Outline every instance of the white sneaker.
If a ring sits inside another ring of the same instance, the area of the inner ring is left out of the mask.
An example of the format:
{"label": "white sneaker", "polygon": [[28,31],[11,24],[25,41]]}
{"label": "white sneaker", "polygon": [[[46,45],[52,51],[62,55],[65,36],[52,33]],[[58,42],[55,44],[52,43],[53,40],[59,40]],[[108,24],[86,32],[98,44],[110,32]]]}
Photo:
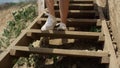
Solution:
{"label": "white sneaker", "polygon": [[57,22],[55,17],[51,15],[49,15],[47,21],[46,22],[41,28],[42,31],[51,30],[53,29]]}
{"label": "white sneaker", "polygon": [[59,30],[67,30],[66,24],[62,23],[57,23],[56,25],[56,29]]}

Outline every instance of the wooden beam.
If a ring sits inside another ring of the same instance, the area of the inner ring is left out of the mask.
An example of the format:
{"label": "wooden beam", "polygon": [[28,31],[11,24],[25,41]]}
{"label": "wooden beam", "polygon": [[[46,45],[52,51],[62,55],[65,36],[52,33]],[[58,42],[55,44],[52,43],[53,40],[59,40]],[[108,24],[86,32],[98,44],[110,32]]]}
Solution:
{"label": "wooden beam", "polygon": [[[115,52],[112,42],[109,32],[108,28],[107,27],[106,21],[104,20],[103,19],[102,24],[105,35],[105,46],[107,46],[108,50],[110,53],[110,57],[109,68],[119,68],[118,61],[117,63],[117,58]],[[105,51],[105,50],[104,49],[104,51]]]}
{"label": "wooden beam", "polygon": [[[70,10],[69,13],[77,13],[75,14],[80,13],[95,13],[97,11],[91,10]],[[58,10],[54,11],[58,13],[60,11]]]}
{"label": "wooden beam", "polygon": [[[68,18],[78,18],[87,19],[85,18],[91,19],[95,18],[95,15],[96,11],[92,10],[70,10],[68,14]],[[60,15],[59,10],[57,10],[55,11],[56,17],[60,17]],[[46,17],[48,16],[44,16],[42,17]]]}
{"label": "wooden beam", "polygon": [[104,42],[105,40],[104,33],[103,35],[102,31],[99,37],[99,41],[101,42]]}
{"label": "wooden beam", "polygon": [[[67,21],[67,27],[77,27],[89,25],[90,26],[94,25],[101,26],[101,24],[97,23],[101,20],[97,19],[78,19],[72,18],[68,18]],[[41,18],[40,21],[41,19],[42,23],[46,23],[44,22],[48,19],[46,18]],[[57,18],[57,21],[60,22],[62,20],[59,18]]]}
{"label": "wooden beam", "polygon": [[95,1],[93,0],[70,0],[73,1],[86,1],[84,2],[89,1]]}
{"label": "wooden beam", "polygon": [[97,25],[98,26],[102,26],[101,20],[99,19],[98,18],[96,26]]}
{"label": "wooden beam", "polygon": [[[105,47],[104,51],[109,51],[110,55],[109,68],[119,68],[119,66],[115,52],[112,42],[109,32],[106,22],[102,9],[99,5],[98,7],[98,10],[102,24],[102,29],[105,36],[105,42],[104,47]],[[97,1],[97,5],[99,3],[98,0]],[[103,59],[105,58],[104,56]]]}
{"label": "wooden beam", "polygon": [[[17,54],[17,51],[21,51],[25,53],[29,52],[30,53],[44,54],[58,55],[62,55],[65,56],[63,55],[68,56],[74,56],[83,57],[81,56],[90,57],[99,57],[108,56],[109,53],[107,52],[99,51],[101,52],[97,51],[90,51],[80,50],[76,50],[62,49],[48,48],[35,48],[31,47],[19,46],[15,46],[11,49],[14,50],[16,50],[16,52],[11,52],[10,54],[14,56]],[[24,54],[23,53],[23,55],[24,55]]]}
{"label": "wooden beam", "polygon": [[42,37],[49,37],[62,38],[78,38],[79,39],[80,38],[85,39],[83,38],[88,39],[96,39],[96,41],[99,37],[100,33],[98,32],[87,32],[73,31],[58,31],[52,30],[46,31],[42,31],[38,29],[31,29],[27,31],[29,35],[27,36],[29,36],[31,32],[32,34],[30,35],[34,34],[38,34]]}
{"label": "wooden beam", "polygon": [[[93,3],[94,0],[70,0],[70,3],[79,3],[77,4],[81,3],[85,3],[83,4],[89,3]],[[60,0],[58,0],[58,1],[59,1]]]}
{"label": "wooden beam", "polygon": [[[95,1],[93,0],[70,0],[73,1]],[[58,0],[58,1],[59,1],[60,0]]]}
{"label": "wooden beam", "polygon": [[92,4],[70,4],[70,6],[95,6]]}
{"label": "wooden beam", "polygon": [[[80,6],[78,7],[83,6],[95,6],[92,4],[71,4],[68,6]],[[56,6],[60,6],[57,4],[53,5]]]}
{"label": "wooden beam", "polygon": [[[97,22],[101,20],[97,19],[80,19],[72,18],[68,18],[67,21],[70,22],[82,22],[80,23],[84,22],[87,23],[85,22],[90,22],[87,24]],[[43,21],[47,20],[47,18],[42,18],[39,20]],[[61,19],[59,18],[55,18],[58,20],[56,21],[61,21]]]}
{"label": "wooden beam", "polygon": [[48,40],[48,43],[53,46],[59,46],[65,44],[74,43],[75,41],[75,39],[67,39],[55,38],[56,39],[52,39]]}
{"label": "wooden beam", "polygon": [[[87,18],[91,19],[92,17],[92,20],[95,16],[96,11],[92,10],[70,10],[68,14],[68,18],[84,18],[82,19]],[[55,11],[56,17],[60,17],[60,15],[59,10],[57,10]]]}

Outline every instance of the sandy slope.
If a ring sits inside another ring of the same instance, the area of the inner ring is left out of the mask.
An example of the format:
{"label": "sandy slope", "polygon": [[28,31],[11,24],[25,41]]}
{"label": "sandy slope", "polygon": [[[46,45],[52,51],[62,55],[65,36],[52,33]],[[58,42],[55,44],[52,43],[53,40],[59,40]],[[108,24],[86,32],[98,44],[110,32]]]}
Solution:
{"label": "sandy slope", "polygon": [[21,7],[15,6],[13,6],[7,9],[0,10],[0,35],[2,33],[7,24],[7,21],[9,21],[13,19],[12,14],[12,12],[19,9]]}

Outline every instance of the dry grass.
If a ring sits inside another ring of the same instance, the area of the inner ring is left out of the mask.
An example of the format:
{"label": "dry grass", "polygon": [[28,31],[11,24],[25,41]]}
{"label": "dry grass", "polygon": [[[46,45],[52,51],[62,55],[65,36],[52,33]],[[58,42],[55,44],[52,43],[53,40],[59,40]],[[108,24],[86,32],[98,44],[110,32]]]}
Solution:
{"label": "dry grass", "polygon": [[12,12],[19,9],[21,7],[19,6],[13,6],[9,7],[10,8],[0,10],[0,33],[2,33],[7,24],[7,21],[9,21],[13,19],[12,14]]}

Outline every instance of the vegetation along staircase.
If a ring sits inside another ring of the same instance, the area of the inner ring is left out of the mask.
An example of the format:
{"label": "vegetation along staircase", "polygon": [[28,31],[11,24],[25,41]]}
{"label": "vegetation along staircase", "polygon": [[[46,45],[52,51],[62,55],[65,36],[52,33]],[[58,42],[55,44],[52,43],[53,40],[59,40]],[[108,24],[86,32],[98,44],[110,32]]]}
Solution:
{"label": "vegetation along staircase", "polygon": [[[50,55],[65,56],[77,58],[78,61],[82,59],[82,60],[87,59],[86,63],[87,62],[89,63],[96,64],[97,66],[97,68],[119,68],[118,64],[117,63],[116,55],[113,47],[106,21],[101,7],[97,5],[96,0],[71,0],[70,3],[69,12],[67,21],[67,25],[68,31],[62,31],[54,30],[44,31],[44,32],[40,30],[41,27],[45,22],[47,18],[47,16],[43,13],[42,13],[31,23],[27,29],[23,31],[19,37],[12,43],[11,44],[5,51],[0,54],[0,68],[10,68],[15,64],[12,64],[12,63],[14,59],[18,59],[20,57],[27,57],[31,54],[33,53],[35,54],[46,55]],[[31,47],[28,45],[32,43],[36,40],[40,40],[40,46],[36,48],[37,47]],[[55,11],[58,23],[60,20],[60,15],[58,9],[58,4],[55,4],[55,7],[56,11]],[[84,67],[79,67],[81,66],[77,65],[76,68],[95,68],[93,67],[86,67],[84,64]],[[59,40],[63,41],[59,43],[58,42]],[[47,41],[46,39],[43,41],[44,38],[47,38]],[[69,67],[67,68],[71,68],[73,67]],[[44,43],[44,47],[43,45]]]}

